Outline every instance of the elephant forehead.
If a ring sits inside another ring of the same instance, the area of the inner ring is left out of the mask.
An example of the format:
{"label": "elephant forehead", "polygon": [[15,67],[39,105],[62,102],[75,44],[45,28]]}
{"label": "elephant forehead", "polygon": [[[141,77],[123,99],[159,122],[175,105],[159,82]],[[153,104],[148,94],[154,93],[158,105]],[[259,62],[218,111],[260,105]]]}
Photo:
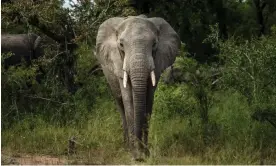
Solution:
{"label": "elephant forehead", "polygon": [[157,32],[157,27],[150,21],[145,18],[137,17],[133,17],[129,18],[124,21],[119,25],[118,29],[119,31],[130,30],[137,30],[150,31]]}
{"label": "elephant forehead", "polygon": [[126,42],[130,42],[133,43],[133,42],[137,44],[146,44],[146,43],[151,41],[155,39],[156,38],[156,34],[150,29],[148,27],[139,25],[131,24],[130,24],[121,35],[121,39],[122,37]]}

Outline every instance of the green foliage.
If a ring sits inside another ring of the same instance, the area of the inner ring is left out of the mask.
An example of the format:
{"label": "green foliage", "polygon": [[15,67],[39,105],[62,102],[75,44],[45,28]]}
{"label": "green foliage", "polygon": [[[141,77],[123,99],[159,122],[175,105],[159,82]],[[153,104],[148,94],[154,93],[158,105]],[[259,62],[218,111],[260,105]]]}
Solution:
{"label": "green foliage", "polygon": [[164,122],[167,119],[169,119],[175,116],[185,117],[184,116],[193,114],[195,111],[196,102],[194,98],[191,98],[189,93],[186,92],[190,91],[186,85],[176,85],[168,87],[169,86],[162,84],[164,83],[160,83],[158,86],[158,90],[155,94],[155,98],[156,102],[154,104],[154,109],[159,111],[158,112],[161,116],[159,117],[160,123]]}
{"label": "green foliage", "polygon": [[[246,97],[238,92],[232,91],[219,91],[214,96],[216,102],[217,103],[210,108],[209,123],[209,140],[213,141],[206,147],[201,132],[201,121],[194,113],[180,116],[169,116],[164,112],[165,108],[170,113],[175,115],[174,110],[178,108],[179,103],[171,103],[169,108],[160,105],[164,100],[156,99],[156,104],[161,107],[154,106],[154,111],[152,119],[150,134],[152,158],[153,162],[161,162],[163,157],[182,156],[184,152],[186,157],[191,155],[195,157],[199,155],[198,163],[241,163],[258,163],[259,159],[258,153],[262,153],[261,148],[265,143],[266,149],[266,154],[270,153],[272,149],[268,148],[268,146],[274,146],[276,142],[272,138],[276,136],[272,125],[266,124],[263,125],[255,121],[251,117],[251,109],[247,101]],[[267,155],[265,160],[269,163],[274,163],[273,156]],[[169,93],[160,88],[159,88],[157,92],[159,96],[161,93],[167,94]],[[165,101],[170,101],[171,95],[166,95],[165,97]],[[186,97],[186,100],[182,100],[182,103],[191,103]],[[230,160],[229,156],[236,156],[236,160]],[[184,163],[182,162],[177,162],[177,159],[173,159],[174,163]],[[181,95],[186,95],[188,91],[184,91]],[[174,94],[172,90],[169,94]],[[172,162],[169,160],[164,163]],[[195,160],[191,163],[197,163]],[[185,108],[189,110],[190,108]],[[218,156],[217,158],[213,156]]]}
{"label": "green foliage", "polygon": [[35,67],[29,68],[24,67],[26,66],[17,67],[19,68],[14,67],[10,67],[8,70],[4,69],[3,64],[2,62],[1,77],[1,83],[2,91],[1,95],[3,96],[1,104],[2,116],[4,118],[2,121],[2,127],[5,128],[7,124],[8,125],[13,121],[21,119],[19,118],[19,110],[22,111],[27,107],[28,109],[28,105],[25,102],[25,100],[23,94],[29,93],[33,90],[28,89],[29,86],[34,86],[36,85],[35,76],[36,72],[36,68]]}
{"label": "green foliage", "polygon": [[235,88],[243,93],[250,101],[257,102],[261,103],[270,100],[270,102],[275,102],[275,98],[273,97],[275,94],[275,80],[276,68],[275,64],[276,56],[276,51],[275,47],[276,41],[274,36],[270,37],[264,37],[260,39],[254,39],[250,41],[237,40],[231,39],[226,42],[220,44],[221,51],[220,58],[224,62],[223,77],[223,84],[228,87],[230,86]]}
{"label": "green foliage", "polygon": [[106,93],[107,89],[107,84],[102,74],[100,77],[88,74],[92,65],[95,64],[95,60],[91,59],[90,49],[85,44],[78,50],[78,53],[83,56],[79,58],[77,70],[76,81],[81,88],[73,95],[69,94],[62,84],[58,84],[57,78],[48,80],[47,76],[41,85],[36,80],[38,66],[34,66],[30,68],[24,66],[20,67],[10,67],[7,70],[2,67],[2,87],[4,88],[1,95],[5,96],[2,100],[2,114],[5,118],[3,122],[3,128],[6,128],[16,121],[23,118],[31,113],[33,115],[39,115],[51,124],[61,125],[74,124],[79,122],[88,115],[96,101],[101,96],[110,99],[110,95]]}
{"label": "green foliage", "polygon": [[91,1],[79,1],[79,3],[72,5],[72,8],[70,12],[71,12],[72,16],[78,20],[78,22],[75,26],[78,37],[75,39],[78,41],[84,42],[89,45],[95,45],[95,42],[98,28],[102,22],[109,18],[117,16],[123,16],[123,17],[136,14],[134,10],[127,6],[127,0],[97,0],[93,2]]}

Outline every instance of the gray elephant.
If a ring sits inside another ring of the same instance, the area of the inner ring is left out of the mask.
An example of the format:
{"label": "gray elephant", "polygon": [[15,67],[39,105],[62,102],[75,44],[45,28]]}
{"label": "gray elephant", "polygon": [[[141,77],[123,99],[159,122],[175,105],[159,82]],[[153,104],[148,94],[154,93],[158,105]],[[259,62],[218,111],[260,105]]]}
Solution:
{"label": "gray elephant", "polygon": [[124,134],[124,140],[129,146],[134,159],[139,160],[150,154],[147,147],[148,139],[148,129],[154,98],[154,93],[160,77],[161,73],[175,61],[176,56],[179,52],[180,46],[180,40],[178,35],[168,23],[163,18],[148,18],[142,14],[138,16],[130,16],[125,18],[119,17],[110,18],[101,24],[98,31],[96,42],[96,56],[102,67],[105,76],[110,86],[118,107],[123,122]]}
{"label": "gray elephant", "polygon": [[30,64],[32,59],[36,59],[39,57],[43,55],[43,50],[41,44],[41,37],[35,34],[29,33],[31,34],[2,34],[1,37],[1,51],[2,53],[6,53],[11,52],[13,55],[5,59],[4,58],[4,63],[5,67],[6,67],[19,64],[23,58],[27,62],[28,66]]}

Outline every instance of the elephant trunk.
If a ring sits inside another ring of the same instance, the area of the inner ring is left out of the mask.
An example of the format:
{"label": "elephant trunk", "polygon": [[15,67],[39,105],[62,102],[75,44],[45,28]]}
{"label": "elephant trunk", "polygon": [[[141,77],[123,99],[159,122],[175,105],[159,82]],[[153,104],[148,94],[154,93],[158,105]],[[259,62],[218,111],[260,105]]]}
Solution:
{"label": "elephant trunk", "polygon": [[[131,68],[130,74],[130,78],[132,86],[133,99],[134,111],[134,134],[138,142],[142,141],[142,135],[146,118],[146,108],[147,88],[147,84],[149,76],[148,63],[142,59],[140,60],[136,60],[133,65],[135,67]],[[138,147],[141,147],[141,143],[138,143]]]}

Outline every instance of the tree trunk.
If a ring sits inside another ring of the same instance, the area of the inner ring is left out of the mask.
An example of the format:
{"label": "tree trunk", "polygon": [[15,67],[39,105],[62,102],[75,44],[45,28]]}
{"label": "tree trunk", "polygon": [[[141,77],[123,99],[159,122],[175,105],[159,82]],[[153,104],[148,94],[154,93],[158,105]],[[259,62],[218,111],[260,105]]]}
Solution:
{"label": "tree trunk", "polygon": [[265,25],[264,20],[263,11],[267,4],[265,2],[261,3],[261,0],[255,0],[253,1],[256,8],[256,12],[257,22],[259,25],[259,31],[258,35],[259,37],[263,35],[264,35],[265,31]]}

